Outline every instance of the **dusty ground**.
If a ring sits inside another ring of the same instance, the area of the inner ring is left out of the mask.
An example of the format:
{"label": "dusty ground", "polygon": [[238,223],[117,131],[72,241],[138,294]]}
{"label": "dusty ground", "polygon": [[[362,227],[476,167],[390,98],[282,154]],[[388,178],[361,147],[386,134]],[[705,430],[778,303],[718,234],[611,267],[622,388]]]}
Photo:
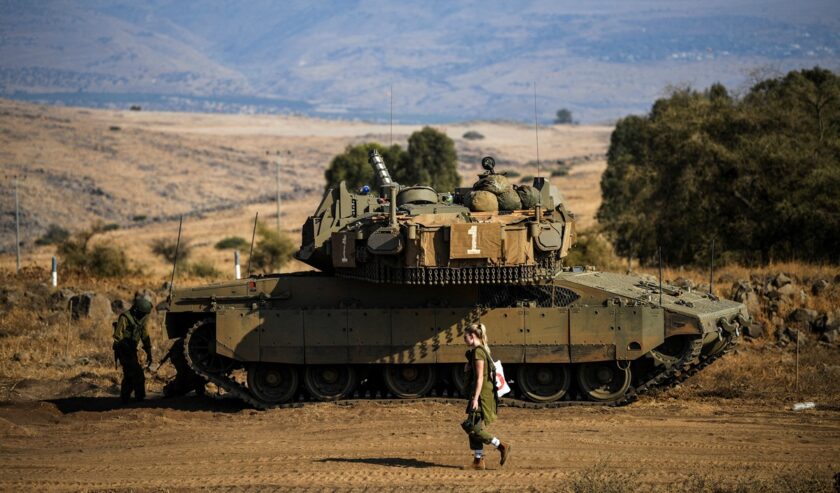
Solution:
{"label": "dusty ground", "polygon": [[773,477],[784,470],[835,470],[840,464],[840,415],[835,411],[790,412],[779,408],[645,402],[619,409],[579,408],[543,410],[505,409],[493,429],[515,445],[511,461],[502,470],[493,451],[485,473],[460,469],[470,458],[458,423],[462,416],[461,406],[435,403],[402,405],[361,402],[348,405],[323,404],[263,412],[240,408],[230,403],[198,403],[188,397],[175,401],[156,400],[138,408],[114,409],[114,398],[80,398],[0,407],[0,487],[10,490],[27,489],[42,491],[85,490],[189,490],[198,488],[262,490],[267,487],[445,490],[527,489],[556,490],[566,478],[573,481],[575,472],[601,464],[614,471],[634,475],[636,481],[662,486],[684,482],[691,473],[733,478],[742,475]]}

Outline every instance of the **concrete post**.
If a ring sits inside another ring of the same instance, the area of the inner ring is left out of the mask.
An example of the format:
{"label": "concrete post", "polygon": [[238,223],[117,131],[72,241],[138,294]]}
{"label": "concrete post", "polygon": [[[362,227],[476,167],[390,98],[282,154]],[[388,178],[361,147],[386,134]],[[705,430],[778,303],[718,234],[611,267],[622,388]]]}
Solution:
{"label": "concrete post", "polygon": [[240,255],[239,251],[235,249],[234,254],[234,271],[235,279],[239,280],[241,278]]}
{"label": "concrete post", "polygon": [[57,260],[55,256],[52,257],[51,276],[51,283],[52,287],[57,287],[57,279],[58,281],[57,272]]}

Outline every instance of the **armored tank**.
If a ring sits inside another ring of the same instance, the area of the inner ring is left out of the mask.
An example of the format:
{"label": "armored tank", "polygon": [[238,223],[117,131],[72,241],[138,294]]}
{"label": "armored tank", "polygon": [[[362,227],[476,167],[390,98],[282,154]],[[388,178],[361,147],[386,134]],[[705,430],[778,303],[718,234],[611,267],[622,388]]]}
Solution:
{"label": "armored tank", "polygon": [[456,396],[465,391],[463,329],[477,321],[487,325],[494,358],[503,361],[514,401],[539,406],[569,405],[582,401],[609,404],[624,404],[652,388],[663,388],[687,378],[733,348],[748,317],[746,306],[705,293],[686,291],[642,278],[564,266],[562,262],[574,240],[574,220],[557,189],[537,177],[530,187],[513,188],[495,171],[492,157],[481,161],[485,170],[473,187],[443,192],[424,186],[401,186],[392,180],[381,157],[374,150],[368,158],[376,177],[376,187],[351,192],[344,182],[327,191],[316,211],[303,226],[301,247],[295,256],[319,271],[269,275],[173,291],[164,321],[169,336],[182,344],[191,370],[223,391],[260,408],[313,400],[323,401],[362,397],[421,398],[425,396]]}

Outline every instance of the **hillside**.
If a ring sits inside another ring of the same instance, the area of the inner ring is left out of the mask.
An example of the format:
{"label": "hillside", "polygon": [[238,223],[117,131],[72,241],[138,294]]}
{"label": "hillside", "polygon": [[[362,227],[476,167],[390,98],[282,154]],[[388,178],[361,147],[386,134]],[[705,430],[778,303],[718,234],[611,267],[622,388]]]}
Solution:
{"label": "hillside", "polygon": [[[187,215],[187,234],[200,245],[197,253],[221,261],[229,260],[210,246],[222,237],[234,234],[249,238],[254,212],[267,219],[275,217],[276,152],[280,151],[283,223],[298,241],[296,231],[321,198],[324,186],[323,173],[333,156],[350,144],[368,141],[389,142],[389,126],[282,116],[259,116],[95,110],[50,107],[0,100],[0,167],[9,172],[0,184],[3,236],[0,243],[4,252],[2,265],[14,263],[14,195],[9,175],[20,174],[21,232],[24,245],[24,263],[48,264],[52,248],[34,248],[33,243],[53,223],[75,231],[99,220],[121,227],[105,236],[125,245],[131,258],[165,272],[167,266],[150,256],[149,243],[157,237],[176,234],[178,215]],[[557,167],[559,158],[573,163],[569,176],[554,178],[583,226],[591,222],[600,199],[598,184],[612,127],[596,126],[549,126],[540,128],[540,154],[546,174]],[[455,140],[463,182],[473,181],[482,155],[493,155],[504,169],[514,170],[524,176],[536,174],[534,127],[525,125],[476,122],[438,127]],[[419,126],[394,125],[394,142],[403,144]],[[461,136],[470,129],[485,135],[483,140],[465,140]]]}
{"label": "hillside", "polygon": [[312,115],[387,118],[391,85],[396,113],[404,121],[449,121],[465,119],[513,119],[529,122],[533,117],[533,81],[537,83],[540,118],[548,122],[559,107],[569,107],[582,122],[606,121],[646,109],[670,85],[706,86],[719,81],[732,88],[745,85],[754,69],[781,71],[817,65],[836,68],[840,62],[840,10],[836,1],[810,0],[795,6],[783,1],[637,2],[546,2],[534,0],[512,4],[479,2],[395,4],[381,0],[311,2],[219,2],[195,4],[169,0],[139,1],[3,2],[0,6],[0,94],[21,99],[38,99],[74,105],[126,107],[132,103],[163,110],[302,112]]}

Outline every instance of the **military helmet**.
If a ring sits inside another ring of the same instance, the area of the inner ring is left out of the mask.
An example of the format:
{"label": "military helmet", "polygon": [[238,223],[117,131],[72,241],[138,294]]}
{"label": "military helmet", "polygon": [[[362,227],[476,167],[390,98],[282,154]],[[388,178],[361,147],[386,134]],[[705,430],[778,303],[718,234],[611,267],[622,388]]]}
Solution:
{"label": "military helmet", "polygon": [[132,308],[138,312],[144,314],[149,314],[152,310],[152,305],[150,301],[143,296],[135,298]]}

